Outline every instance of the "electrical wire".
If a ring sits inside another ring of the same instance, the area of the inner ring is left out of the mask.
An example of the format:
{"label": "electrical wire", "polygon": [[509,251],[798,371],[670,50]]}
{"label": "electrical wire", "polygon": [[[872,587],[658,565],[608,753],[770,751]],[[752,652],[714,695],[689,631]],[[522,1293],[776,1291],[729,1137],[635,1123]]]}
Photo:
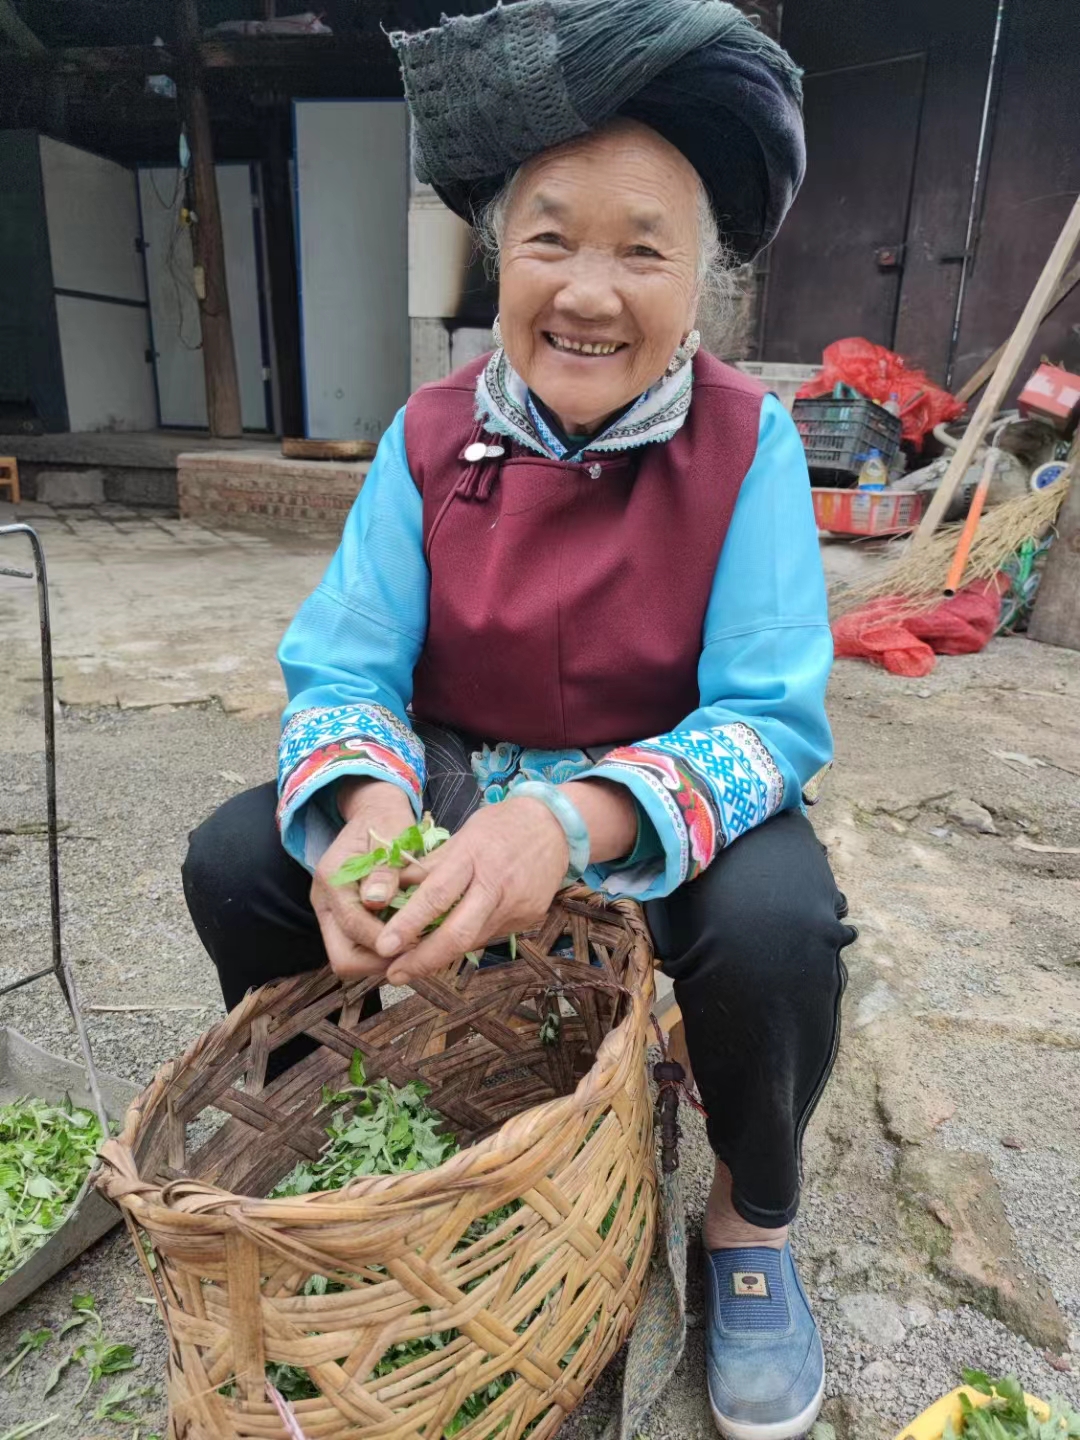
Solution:
{"label": "electrical wire", "polygon": [[172,285],[176,316],[177,339],[182,347],[190,351],[202,350],[201,330],[197,343],[190,342],[184,334],[185,296],[195,301],[195,313],[198,317],[198,297],[193,280],[187,273],[190,268],[178,255],[179,242],[187,228],[179,217],[178,206],[188,173],[184,167],[177,166],[172,196],[167,201],[159,189],[154,167],[148,170],[149,183],[155,199],[161,208],[174,217],[165,253],[164,270]]}

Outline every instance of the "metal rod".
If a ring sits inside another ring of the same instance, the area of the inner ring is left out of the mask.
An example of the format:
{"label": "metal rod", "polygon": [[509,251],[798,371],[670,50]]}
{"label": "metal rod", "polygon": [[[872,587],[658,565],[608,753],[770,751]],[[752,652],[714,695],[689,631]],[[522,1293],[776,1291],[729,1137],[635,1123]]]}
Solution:
{"label": "metal rod", "polygon": [[945,381],[946,388],[951,388],[958,347],[964,302],[973,258],[973,250],[989,158],[986,153],[994,116],[994,97],[1002,51],[1002,34],[1007,0],[998,0],[976,156],[962,262],[948,352]]}
{"label": "metal rod", "polygon": [[50,967],[6,984],[0,988],[0,995],[7,994],[16,990],[37,980],[53,974],[54,970]]}
{"label": "metal rod", "polygon": [[79,1004],[74,978],[63,956],[61,931],[56,776],[55,706],[51,627],[46,561],[40,539],[32,527],[23,524],[0,527],[0,535],[23,534],[29,540],[34,556],[38,601],[44,713],[48,855],[52,968],[73,1019],[87,1075],[88,1087],[106,1137],[109,1133],[109,1123],[93,1059],[89,1038]]}

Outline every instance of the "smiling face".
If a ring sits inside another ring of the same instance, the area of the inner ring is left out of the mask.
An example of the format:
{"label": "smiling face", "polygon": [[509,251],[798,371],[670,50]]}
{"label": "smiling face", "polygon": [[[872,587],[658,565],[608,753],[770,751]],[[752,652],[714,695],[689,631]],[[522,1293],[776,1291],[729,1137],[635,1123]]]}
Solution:
{"label": "smiling face", "polygon": [[545,152],[521,168],[512,186],[500,247],[500,320],[506,353],[515,370],[572,434],[591,434],[660,378],[694,322],[698,287],[700,181],[690,163],[656,132],[635,121],[619,121],[577,142]]}

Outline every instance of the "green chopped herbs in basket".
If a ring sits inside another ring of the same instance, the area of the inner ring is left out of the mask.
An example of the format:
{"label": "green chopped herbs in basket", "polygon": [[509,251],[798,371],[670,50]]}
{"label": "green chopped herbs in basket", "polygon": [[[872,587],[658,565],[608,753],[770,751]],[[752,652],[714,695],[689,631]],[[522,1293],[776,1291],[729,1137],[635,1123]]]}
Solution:
{"label": "green chopped herbs in basket", "polygon": [[1019,1381],[1014,1376],[992,1381],[984,1372],[969,1369],[961,1372],[964,1383],[981,1394],[992,1397],[988,1405],[976,1406],[967,1395],[961,1395],[962,1418],[958,1427],[950,1420],[946,1424],[942,1440],[1080,1440],[1080,1415],[1059,1398],[1050,1401],[1048,1419],[1029,1405]]}
{"label": "green chopped herbs in basket", "polygon": [[436,1167],[459,1148],[452,1136],[438,1133],[445,1121],[425,1104],[426,1088],[416,1082],[397,1089],[386,1078],[367,1082],[361,1054],[357,1051],[353,1056],[349,1074],[350,1088],[336,1093],[324,1087],[322,1108],[333,1111],[326,1128],[330,1141],[317,1160],[299,1164],[272,1192],[270,1198],[282,1198],[341,1188],[359,1176],[402,1173]]}
{"label": "green chopped herbs in basket", "polygon": [[[414,1083],[398,1089],[385,1079],[367,1081],[360,1051],[353,1054],[347,1089],[335,1092],[324,1086],[323,1107],[331,1112],[327,1128],[329,1141],[318,1159],[300,1164],[273,1189],[269,1198],[288,1198],[343,1187],[356,1177],[377,1174],[399,1174],[434,1168],[459,1150],[456,1139],[443,1131],[444,1119],[426,1104],[427,1087]],[[448,1346],[459,1334],[454,1329],[393,1344],[375,1365],[373,1373],[380,1378]],[[509,1372],[466,1397],[442,1434],[454,1437],[514,1382],[515,1376]],[[304,1368],[273,1362],[266,1366],[267,1379],[289,1403],[318,1397],[319,1391]],[[462,1245],[473,1243],[496,1229],[520,1207],[514,1201],[473,1223]],[[315,1274],[306,1283],[303,1293],[320,1295],[345,1290],[343,1283]],[[226,1385],[221,1392],[232,1395],[232,1386]]]}
{"label": "green chopped herbs in basket", "polygon": [[100,1122],[90,1111],[74,1107],[68,1100],[62,1106],[26,1097],[0,1107],[0,1283],[7,1279],[31,1253],[41,1246],[60,1228],[90,1171],[103,1138]]}

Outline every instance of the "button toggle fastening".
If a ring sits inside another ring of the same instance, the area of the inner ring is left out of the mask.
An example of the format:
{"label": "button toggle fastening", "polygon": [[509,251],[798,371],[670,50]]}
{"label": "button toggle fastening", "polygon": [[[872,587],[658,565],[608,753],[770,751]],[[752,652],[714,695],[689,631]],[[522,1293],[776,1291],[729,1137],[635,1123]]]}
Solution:
{"label": "button toggle fastening", "polygon": [[476,441],[468,445],[462,453],[462,457],[466,462],[473,464],[485,459],[499,459],[505,454],[505,447],[498,445],[489,445],[482,441]]}

